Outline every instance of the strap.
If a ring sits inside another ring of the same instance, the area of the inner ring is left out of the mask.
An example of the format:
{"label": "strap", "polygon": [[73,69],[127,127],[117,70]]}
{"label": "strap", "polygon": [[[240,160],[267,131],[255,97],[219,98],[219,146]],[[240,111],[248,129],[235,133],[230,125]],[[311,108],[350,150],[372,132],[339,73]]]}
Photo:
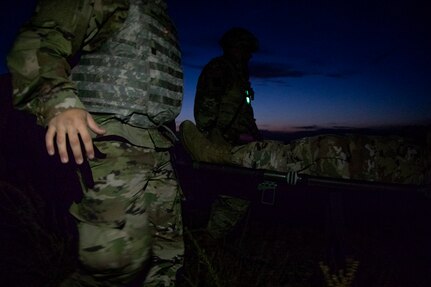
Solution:
{"label": "strap", "polygon": [[228,125],[224,128],[222,132],[223,132],[223,135],[229,130],[238,117],[239,113],[244,105],[244,104],[246,100],[245,98],[244,98],[240,105],[238,107],[236,111],[234,116],[232,118]]}

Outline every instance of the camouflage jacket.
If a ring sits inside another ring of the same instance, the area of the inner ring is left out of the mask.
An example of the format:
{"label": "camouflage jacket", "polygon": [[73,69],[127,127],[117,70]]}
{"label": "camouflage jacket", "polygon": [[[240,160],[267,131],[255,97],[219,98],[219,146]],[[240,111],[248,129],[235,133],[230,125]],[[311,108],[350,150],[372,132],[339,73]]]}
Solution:
{"label": "camouflage jacket", "polygon": [[239,67],[225,56],[220,56],[210,61],[204,68],[199,78],[197,86],[194,108],[194,115],[197,127],[208,135],[212,141],[220,142],[220,136],[229,143],[234,145],[239,144],[239,138],[241,134],[247,134],[257,138],[259,133],[255,121],[251,101],[253,97],[253,91],[250,84],[247,67]]}
{"label": "camouflage jacket", "polygon": [[92,51],[98,48],[115,31],[119,29],[127,16],[129,4],[127,0],[75,0],[71,1],[57,0],[40,0],[33,15],[28,24],[22,28],[7,58],[7,62],[13,79],[13,85],[14,105],[19,109],[26,110],[37,116],[38,124],[45,125],[51,118],[67,108],[85,108],[78,97],[75,83],[69,79],[70,69],[69,61],[80,51]]}

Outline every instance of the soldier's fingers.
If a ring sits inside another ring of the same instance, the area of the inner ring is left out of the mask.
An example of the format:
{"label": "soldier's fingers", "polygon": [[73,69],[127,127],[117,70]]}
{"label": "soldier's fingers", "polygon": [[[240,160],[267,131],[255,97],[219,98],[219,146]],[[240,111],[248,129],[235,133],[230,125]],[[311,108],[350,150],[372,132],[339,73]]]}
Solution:
{"label": "soldier's fingers", "polygon": [[87,114],[87,124],[90,129],[97,134],[100,135],[104,134],[106,131],[106,130],[99,126],[94,120],[90,114]]}
{"label": "soldier's fingers", "polygon": [[83,156],[80,141],[79,136],[76,130],[71,128],[68,131],[69,144],[71,148],[75,161],[78,164],[82,164],[83,162]]}
{"label": "soldier's fingers", "polygon": [[56,130],[53,126],[49,126],[47,131],[45,135],[45,143],[46,149],[49,155],[51,155],[51,156],[55,154],[54,140],[56,132]]}
{"label": "soldier's fingers", "polygon": [[79,133],[81,137],[82,142],[84,146],[86,154],[89,159],[93,159],[94,157],[94,153],[93,142],[90,134],[86,128],[84,130],[80,130]]}
{"label": "soldier's fingers", "polygon": [[58,150],[59,155],[62,163],[66,163],[69,161],[68,152],[67,154],[66,140],[67,136],[66,132],[63,128],[59,128],[57,129],[56,138],[56,143]]}

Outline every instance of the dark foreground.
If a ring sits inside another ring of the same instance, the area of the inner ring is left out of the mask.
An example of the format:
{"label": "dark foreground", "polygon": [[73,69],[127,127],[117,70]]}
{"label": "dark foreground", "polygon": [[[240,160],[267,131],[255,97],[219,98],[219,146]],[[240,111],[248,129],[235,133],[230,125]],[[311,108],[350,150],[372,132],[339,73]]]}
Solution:
{"label": "dark foreground", "polygon": [[[185,275],[189,282],[188,286],[389,286],[431,286],[431,229],[429,221],[431,213],[431,198],[419,190],[412,188],[353,187],[327,186],[292,186],[276,180],[275,201],[273,205],[263,204],[259,188],[262,178],[211,170],[184,168],[179,175],[186,192],[192,192],[185,204],[185,217],[188,228],[188,258]],[[204,226],[208,208],[205,200],[219,193],[233,194],[253,200],[248,214],[238,226],[222,240],[210,240],[200,228]],[[344,284],[325,279],[324,273],[331,275],[335,274],[340,281],[347,280]],[[348,285],[349,275],[352,283]],[[325,266],[330,269],[324,272]]]}
{"label": "dark foreground", "polygon": [[[363,190],[333,191],[310,187],[291,187],[281,184],[277,187],[276,200],[274,206],[253,202],[247,215],[234,230],[218,241],[209,238],[204,229],[208,212],[204,200],[197,201],[200,196],[189,196],[184,203],[186,254],[181,286],[339,286],[390,287],[431,286],[431,235],[429,222],[431,199],[414,190],[394,192]],[[76,266],[76,234],[67,215],[46,206],[43,202],[30,198],[16,190],[5,190],[2,185],[1,201],[2,229],[0,250],[1,254],[1,286],[55,286]],[[218,189],[226,192],[230,188],[247,188],[252,193],[258,191],[252,186],[256,180],[228,176],[205,175],[201,173],[198,180],[193,180],[184,185],[186,192],[191,192],[190,185],[194,185],[194,191],[210,194]],[[351,284],[330,285],[324,276],[322,266],[330,268],[327,274],[336,274],[339,279],[353,280]],[[15,192],[6,198],[4,191]]]}
{"label": "dark foreground", "polygon": [[[180,147],[175,152],[177,171],[185,196],[183,204],[186,246],[186,255],[181,286],[308,286],[411,287],[431,286],[431,195],[414,188],[381,188],[354,186],[309,185],[291,186],[280,180],[269,180],[256,173],[239,172],[215,166],[193,166]],[[63,166],[45,154],[43,144],[43,131],[35,126],[34,118],[12,112],[4,101],[6,90],[2,90],[0,120],[1,137],[0,150],[0,286],[22,286],[43,287],[56,286],[77,264],[76,253],[77,235],[71,218],[67,212],[67,206],[80,195],[75,172],[77,166]],[[250,199],[251,206],[247,214],[234,230],[219,240],[212,240],[204,231],[212,202],[220,192]],[[262,190],[268,191],[263,198],[266,203],[262,203]]]}

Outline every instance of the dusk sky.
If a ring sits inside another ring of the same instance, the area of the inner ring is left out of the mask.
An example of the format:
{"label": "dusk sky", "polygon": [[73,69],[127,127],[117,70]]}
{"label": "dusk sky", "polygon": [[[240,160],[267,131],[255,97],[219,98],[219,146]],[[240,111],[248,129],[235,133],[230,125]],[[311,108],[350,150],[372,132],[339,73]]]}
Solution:
{"label": "dusk sky", "polygon": [[[364,127],[386,125],[431,124],[431,55],[431,39],[430,35],[431,17],[424,1],[357,0],[353,1],[311,1],[239,0],[235,1],[219,0],[195,1],[189,0],[168,0],[170,14],[178,29],[183,56],[183,64],[185,75],[185,91],[183,108],[178,120],[193,119],[193,102],[197,78],[204,65],[212,58],[222,53],[217,41],[225,30],[235,26],[247,28],[259,38],[261,49],[255,54],[250,63],[252,85],[256,95],[253,104],[259,129],[284,130],[309,129],[323,127]],[[17,10],[12,13],[2,10],[1,37],[1,55],[3,59],[10,45],[12,36],[19,22],[28,17],[30,11],[19,9],[25,1],[21,0],[8,5]],[[0,74],[8,72],[2,62]]]}

